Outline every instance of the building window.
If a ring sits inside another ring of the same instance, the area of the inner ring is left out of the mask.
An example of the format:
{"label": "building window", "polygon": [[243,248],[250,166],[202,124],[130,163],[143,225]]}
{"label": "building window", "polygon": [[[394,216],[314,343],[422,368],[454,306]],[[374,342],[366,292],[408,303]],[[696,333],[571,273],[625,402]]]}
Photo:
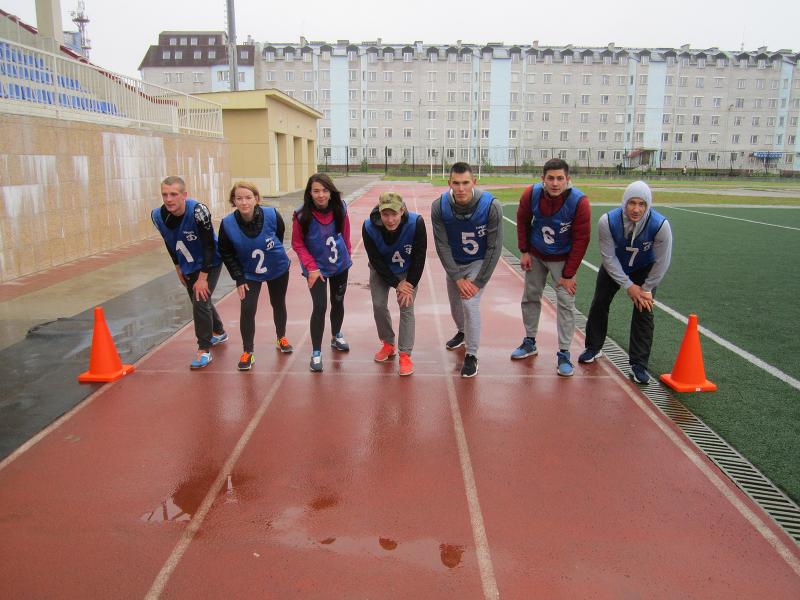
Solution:
{"label": "building window", "polygon": [[170,38],[169,39],[169,44],[170,46],[174,46],[177,45],[178,41],[177,38],[173,37],[172,37]]}
{"label": "building window", "polygon": [[162,58],[163,60],[167,60],[171,58],[171,52],[167,50],[163,50],[165,51],[162,51]]}
{"label": "building window", "polygon": [[202,51],[197,50],[193,52],[193,56],[194,60],[200,60],[202,57]]}
{"label": "building window", "polygon": [[208,50],[208,59],[212,60],[216,59],[216,51],[214,50]]}
{"label": "building window", "polygon": [[201,83],[204,81],[202,72],[194,72],[193,75],[193,81],[197,83]]}

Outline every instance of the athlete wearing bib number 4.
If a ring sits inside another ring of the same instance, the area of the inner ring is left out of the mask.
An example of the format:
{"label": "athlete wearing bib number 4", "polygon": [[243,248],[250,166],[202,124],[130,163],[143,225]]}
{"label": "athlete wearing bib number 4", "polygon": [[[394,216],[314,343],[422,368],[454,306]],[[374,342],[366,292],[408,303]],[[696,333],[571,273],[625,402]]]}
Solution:
{"label": "athlete wearing bib number 4", "polygon": [[560,159],[552,159],[544,163],[542,181],[525,189],[521,197],[517,212],[517,233],[521,267],[525,273],[525,286],[521,306],[525,335],[521,345],[511,353],[511,359],[522,359],[538,354],[536,343],[541,309],[541,300],[548,273],[553,281],[557,299],[557,326],[558,336],[557,373],[562,376],[572,376],[574,372],[570,357],[570,346],[575,327],[574,296],[576,289],[575,276],[588,246],[591,226],[591,211],[588,200],[581,191],[571,186],[568,163]]}
{"label": "athlete wearing bib number 4", "polygon": [[292,247],[299,257],[303,274],[306,278],[312,298],[313,307],[310,322],[310,329],[312,341],[312,353],[310,369],[315,372],[322,372],[321,344],[324,331],[324,322],[328,301],[325,281],[329,282],[331,311],[330,316],[332,337],[330,346],[335,350],[345,352],[350,350],[341,331],[344,315],[344,303],[349,269],[351,265],[350,225],[346,207],[338,190],[328,175],[318,173],[310,177],[305,188],[303,205],[293,214]]}
{"label": "athlete wearing bib number 4", "polygon": [[652,192],[644,181],[630,183],[624,193],[621,206],[602,216],[598,223],[599,241],[603,264],[599,270],[586,328],[586,349],[577,360],[582,363],[591,363],[602,354],[601,350],[606,338],[610,305],[617,291],[623,286],[633,304],[629,342],[630,375],[637,383],[646,384],[650,377],[647,371],[654,330],[653,299],[656,288],[668,270],[671,258],[672,238],[670,225],[664,216],[652,208]]}
{"label": "athlete wearing bib number 4", "polygon": [[259,206],[260,196],[257,186],[248,182],[237,182],[230,191],[229,200],[235,211],[223,218],[219,233],[219,249],[223,260],[236,286],[241,303],[240,314],[240,328],[243,344],[243,351],[238,364],[239,370],[250,370],[255,362],[254,351],[255,319],[262,282],[267,282],[276,333],[276,348],[283,353],[290,353],[292,348],[286,337],[286,293],[288,285],[290,261],[283,246],[285,227],[280,214],[272,207]]}
{"label": "athlete wearing bib number 4", "polygon": [[222,322],[211,300],[211,296],[217,283],[221,269],[221,260],[219,255],[210,212],[206,206],[188,197],[184,180],[176,176],[168,176],[161,184],[162,206],[152,210],[151,219],[164,240],[180,281],[187,290],[193,306],[193,318],[198,347],[197,357],[189,364],[192,369],[204,368],[212,361],[210,347],[227,340]]}
{"label": "athlete wearing bib number 4", "polygon": [[500,203],[487,192],[481,192],[475,188],[475,179],[468,164],[459,162],[452,165],[448,182],[450,189],[434,202],[431,209],[431,216],[437,253],[445,270],[448,295],[452,316],[458,330],[455,336],[445,344],[450,351],[466,344],[466,349],[461,373],[461,377],[473,377],[478,371],[477,353],[480,339],[480,299],[484,288],[492,275],[502,252],[502,211]]}
{"label": "athlete wearing bib number 4", "polygon": [[[373,306],[373,313],[379,337],[383,345],[374,356],[375,362],[384,362],[394,357],[399,349],[399,375],[404,376],[413,374],[414,368],[411,357],[415,336],[414,303],[419,282],[424,269],[427,246],[427,236],[424,221],[420,215],[408,212],[401,196],[393,192],[385,192],[380,195],[379,202],[362,226],[362,237],[369,261],[370,278],[369,283]],[[397,299],[400,310],[400,319],[398,343],[395,347],[395,335],[388,306],[389,290],[396,288]]]}

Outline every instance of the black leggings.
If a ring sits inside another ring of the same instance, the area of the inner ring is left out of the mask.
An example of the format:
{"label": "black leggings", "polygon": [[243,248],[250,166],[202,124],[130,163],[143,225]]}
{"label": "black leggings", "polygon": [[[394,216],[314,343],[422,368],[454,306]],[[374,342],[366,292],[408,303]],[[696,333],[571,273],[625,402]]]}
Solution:
{"label": "black leggings", "polygon": [[[324,321],[327,308],[327,289],[324,281],[318,279],[310,290],[313,306],[312,314],[310,320],[310,330],[313,350],[320,352],[324,330]],[[331,310],[330,314],[331,334],[334,335],[340,331],[344,316],[344,297],[346,292],[349,269],[336,275],[326,278],[330,287],[330,298]]]}
{"label": "black leggings", "polygon": [[[243,348],[245,352],[254,352],[255,319],[262,282],[252,281],[246,281],[249,288],[245,294],[245,298],[241,301],[240,324],[240,330],[243,342]],[[279,339],[285,336],[287,319],[286,296],[289,278],[289,270],[280,277],[267,281],[269,295],[277,337]]]}

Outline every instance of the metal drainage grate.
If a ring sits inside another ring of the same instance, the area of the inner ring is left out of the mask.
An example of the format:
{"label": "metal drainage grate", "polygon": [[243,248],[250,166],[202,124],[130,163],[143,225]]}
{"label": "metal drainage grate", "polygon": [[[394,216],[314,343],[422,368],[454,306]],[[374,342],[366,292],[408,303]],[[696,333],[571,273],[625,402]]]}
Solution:
{"label": "metal drainage grate", "polygon": [[[796,543],[800,546],[800,508],[753,465],[672,395],[671,391],[653,377],[647,386],[640,386],[640,390],[659,410],[673,421],[697,447],[717,465],[731,481],[766,512]],[[611,339],[607,339],[602,352],[618,370],[627,376],[629,365],[628,354]],[[576,309],[576,326],[585,333],[586,317]],[[544,295],[552,304],[556,304],[556,293],[549,284],[545,289]],[[514,256],[504,252],[504,257],[514,268],[519,269],[519,260]]]}

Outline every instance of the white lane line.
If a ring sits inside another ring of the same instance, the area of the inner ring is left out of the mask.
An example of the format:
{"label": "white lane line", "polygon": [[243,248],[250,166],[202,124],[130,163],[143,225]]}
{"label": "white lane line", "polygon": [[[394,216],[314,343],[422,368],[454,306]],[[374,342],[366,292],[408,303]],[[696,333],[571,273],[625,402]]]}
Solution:
{"label": "white lane line", "polygon": [[[715,467],[710,466],[697,451],[690,446],[650,405],[643,395],[634,391],[622,378],[616,377],[616,381],[629,397],[689,460],[742,516],[750,525],[754,527],[795,573],[800,577],[800,561],[796,555],[774,532],[757,513],[753,511],[747,503],[741,499],[723,479]],[[599,361],[604,369],[613,373],[613,367],[606,361]]]}
{"label": "white lane line", "polygon": [[[736,354],[747,361],[794,388],[800,391],[800,381],[749,352],[739,347],[711,331],[705,327],[698,325],[698,332],[715,342],[719,345]],[[684,324],[688,324],[688,317],[661,302],[657,300],[654,303],[657,307]],[[600,268],[585,260],[581,263],[593,271],[598,272]],[[504,219],[506,219],[516,227],[516,222],[510,219],[504,215]]]}
{"label": "white lane line", "polygon": [[[173,573],[202,525],[221,489],[227,482],[228,477],[260,422],[263,416],[280,387],[289,369],[297,358],[298,353],[294,352],[290,357],[270,388],[232,451],[223,465],[200,506],[192,518],[180,539],[159,572],[145,597],[148,600],[153,600],[159,598]],[[306,332],[298,345],[302,347],[310,335]]]}
{"label": "white lane line", "polygon": [[[468,507],[483,591],[485,600],[495,600],[499,598],[499,591],[496,580],[482,513],[480,506],[475,478],[457,396],[451,374],[445,372],[445,381],[448,393],[449,404],[456,440],[459,458],[467,499]],[[447,351],[444,347],[444,335],[442,329],[442,319],[437,307],[436,312],[436,327],[442,361],[442,366],[449,362],[446,356]],[[434,306],[438,307],[438,300],[430,268],[426,269],[428,283],[434,302]],[[413,193],[414,209],[417,212],[416,192]]]}
{"label": "white lane line", "polygon": [[745,222],[754,224],[758,224],[773,227],[787,229],[796,231],[800,231],[800,228],[791,226],[780,225],[753,220],[706,212],[689,209],[672,205],[664,205],[665,208],[710,216]]}

